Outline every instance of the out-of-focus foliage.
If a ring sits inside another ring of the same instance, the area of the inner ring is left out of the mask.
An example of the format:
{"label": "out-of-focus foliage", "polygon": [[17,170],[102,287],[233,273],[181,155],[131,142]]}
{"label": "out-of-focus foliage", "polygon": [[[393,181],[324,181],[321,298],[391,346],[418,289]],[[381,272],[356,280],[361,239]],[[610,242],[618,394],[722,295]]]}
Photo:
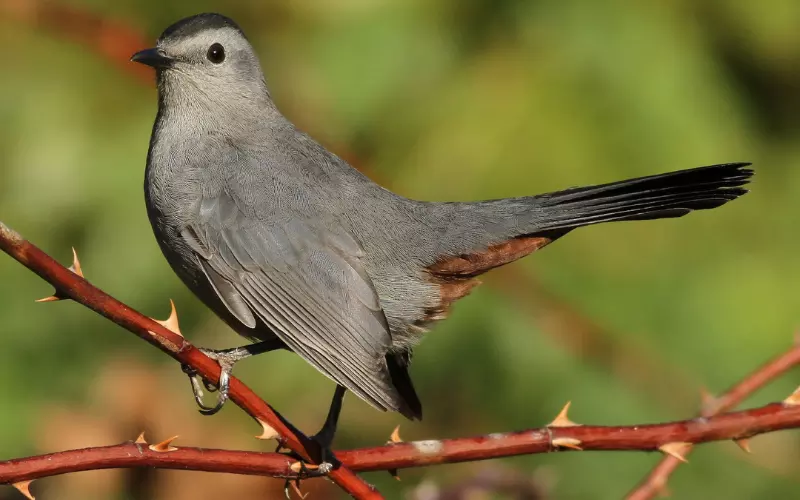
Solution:
{"label": "out-of-focus foliage", "polygon": [[[575,421],[602,424],[638,423],[689,417],[698,406],[700,386],[719,392],[767,358],[789,347],[798,319],[800,176],[800,3],[794,0],[633,2],[611,1],[303,0],[287,2],[227,2],[224,13],[238,20],[259,52],[273,95],[284,113],[325,144],[388,187],[412,198],[464,200],[523,195],[720,162],[750,160],[758,172],[750,195],[730,205],[677,220],[607,225],[580,230],[536,255],[492,275],[431,332],[416,353],[413,375],[425,406],[425,421],[400,426],[405,439],[440,438],[542,426],[570,399]],[[170,297],[177,303],[184,333],[198,344],[214,347],[236,346],[241,340],[209,315],[172,274],[155,244],[143,207],[142,182],[147,145],[156,106],[155,92],[90,49],[0,10],[0,43],[4,48],[0,96],[0,218],[66,264],[75,245],[89,280],[150,316],[166,316]],[[154,440],[181,433],[183,444],[264,449],[271,446],[249,438],[258,430],[232,405],[213,419],[197,415],[180,368],[150,347],[74,303],[33,304],[51,289],[10,259],[0,257],[0,458],[129,440],[145,427]],[[415,498],[417,483],[453,485],[487,467],[510,468],[542,482],[553,498],[619,498],[661,457],[636,453],[568,453],[407,471],[399,484],[384,473],[367,476],[390,498]],[[703,446],[672,479],[669,487],[681,498],[789,498],[798,490],[798,434],[789,432],[755,439],[753,456],[745,456],[731,443]],[[185,472],[95,472],[37,483],[42,498],[261,498],[283,494],[277,481]],[[241,363],[236,373],[308,433],[323,421],[333,385],[294,355],[279,353]],[[138,27],[152,39],[175,19],[220,5],[205,1],[72,1],[73,6]],[[348,396],[337,447],[382,444],[402,417],[379,413]],[[797,383],[789,378],[775,383],[747,403],[756,404],[784,397]],[[574,329],[588,322],[595,338],[578,335]],[[552,316],[554,303],[570,309]],[[327,488],[314,498],[335,494]]]}

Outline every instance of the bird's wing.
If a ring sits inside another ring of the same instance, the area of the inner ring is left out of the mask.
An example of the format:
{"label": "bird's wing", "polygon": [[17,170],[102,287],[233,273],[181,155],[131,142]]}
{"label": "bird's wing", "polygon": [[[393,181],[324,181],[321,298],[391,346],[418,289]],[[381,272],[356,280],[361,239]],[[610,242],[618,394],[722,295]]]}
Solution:
{"label": "bird's wing", "polygon": [[255,328],[258,318],[270,328],[288,347],[325,374],[380,409],[402,411],[403,402],[391,382],[385,359],[392,339],[375,289],[361,262],[362,250],[358,242],[343,229],[308,220],[264,221],[245,216],[230,195],[223,191],[220,195],[203,199],[200,205],[199,222],[186,226],[181,235],[191,248],[218,296],[232,314],[248,327]]}

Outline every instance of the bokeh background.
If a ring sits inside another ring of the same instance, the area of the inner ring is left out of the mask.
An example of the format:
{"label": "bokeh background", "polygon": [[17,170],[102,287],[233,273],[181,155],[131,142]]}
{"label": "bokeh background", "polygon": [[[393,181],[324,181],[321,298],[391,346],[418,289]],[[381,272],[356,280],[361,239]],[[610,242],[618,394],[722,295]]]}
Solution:
{"label": "bokeh background", "polygon": [[[679,0],[655,2],[528,0],[352,0],[247,2],[92,0],[0,0],[0,219],[66,264],[77,248],[88,280],[150,316],[167,317],[170,297],[177,305],[184,334],[200,346],[237,346],[241,340],[219,323],[175,278],[157,248],[144,211],[142,186],[146,149],[157,102],[151,73],[126,61],[132,52],[151,45],[162,29],[183,16],[216,9],[238,20],[256,46],[277,104],[295,123],[379,182],[404,195],[429,200],[469,200],[523,195],[727,161],[753,161],[758,172],[750,195],[723,208],[676,220],[605,225],[580,230],[532,257],[492,273],[418,348],[412,372],[425,406],[425,421],[411,424],[348,396],[337,441],[338,448],[382,444],[398,423],[406,440],[464,436],[545,425],[569,399],[573,421],[600,424],[630,424],[687,418],[698,410],[701,386],[718,393],[770,357],[790,347],[798,323],[800,150],[800,3],[794,0],[743,2]],[[34,304],[51,288],[7,257],[0,258],[0,459],[127,440],[146,430],[151,441],[181,434],[178,444],[268,450],[273,445],[255,440],[256,426],[232,404],[213,419],[198,415],[179,366],[154,349],[75,303]],[[555,454],[401,471],[401,483],[380,472],[366,475],[390,498],[459,498],[474,486],[492,486],[476,498],[621,498],[661,457],[653,453],[585,453]],[[754,455],[744,455],[732,442],[701,446],[671,480],[670,488],[678,498],[794,498],[800,484],[800,434],[785,432],[754,439]],[[279,480],[168,471],[99,471],[37,481],[32,488],[43,499],[116,499],[281,498]],[[294,355],[276,353],[239,364],[235,373],[303,430],[313,432],[324,419],[333,385]],[[782,399],[799,383],[795,372],[749,399],[748,406]],[[303,485],[316,498],[336,498],[338,491],[319,481]],[[0,499],[22,498],[11,487],[1,487]]]}

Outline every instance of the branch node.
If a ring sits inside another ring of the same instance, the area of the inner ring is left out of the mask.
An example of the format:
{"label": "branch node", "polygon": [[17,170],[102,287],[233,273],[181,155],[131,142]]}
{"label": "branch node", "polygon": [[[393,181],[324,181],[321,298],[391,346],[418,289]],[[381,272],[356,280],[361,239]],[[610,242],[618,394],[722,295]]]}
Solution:
{"label": "branch node", "polygon": [[426,440],[422,441],[414,441],[411,443],[416,451],[423,455],[435,455],[441,452],[444,447],[443,441],[435,440]]}
{"label": "branch node", "polygon": [[701,414],[712,414],[716,412],[716,406],[718,402],[717,398],[709,391],[705,387],[701,387],[700,391],[701,403]]}
{"label": "branch node", "polygon": [[546,427],[571,427],[581,425],[571,421],[568,417],[568,411],[572,401],[568,401],[564,406],[559,413]]}
{"label": "branch node", "polygon": [[691,443],[683,442],[671,442],[663,445],[658,448],[662,453],[669,455],[682,462],[687,463],[689,461],[685,458],[685,454],[692,445]]}
{"label": "branch node", "polygon": [[180,436],[176,435],[169,438],[159,443],[148,446],[150,450],[161,453],[170,452],[178,450],[178,448],[170,445],[172,442]]}

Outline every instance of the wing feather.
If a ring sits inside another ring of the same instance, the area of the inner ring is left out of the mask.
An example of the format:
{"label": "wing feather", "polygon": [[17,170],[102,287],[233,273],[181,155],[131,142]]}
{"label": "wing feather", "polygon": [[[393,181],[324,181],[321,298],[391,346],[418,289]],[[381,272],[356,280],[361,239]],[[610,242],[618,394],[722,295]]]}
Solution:
{"label": "wing feather", "polygon": [[233,315],[249,328],[256,328],[256,316],[290,348],[326,375],[378,408],[403,411],[404,403],[391,381],[385,358],[391,344],[391,336],[376,291],[362,263],[363,250],[354,238],[335,224],[295,219],[283,224],[245,217],[241,210],[226,192],[215,197],[202,199],[199,208],[199,222],[187,226],[181,233],[188,246],[194,251],[206,276],[222,302]]}

